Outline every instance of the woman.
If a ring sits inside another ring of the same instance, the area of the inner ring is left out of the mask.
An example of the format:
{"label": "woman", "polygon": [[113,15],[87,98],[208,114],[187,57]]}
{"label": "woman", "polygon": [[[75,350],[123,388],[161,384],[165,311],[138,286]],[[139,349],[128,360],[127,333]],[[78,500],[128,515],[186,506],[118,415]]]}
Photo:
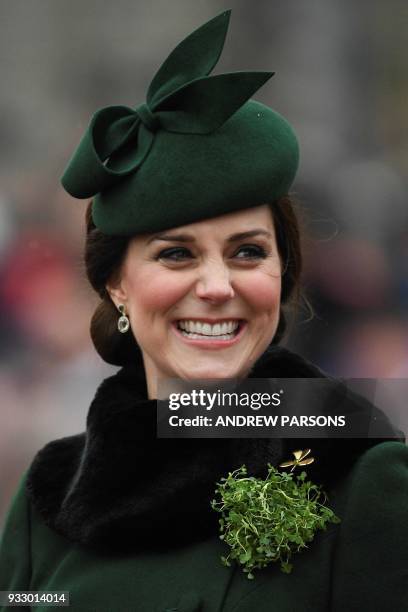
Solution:
{"label": "woman", "polygon": [[[316,367],[278,345],[286,324],[282,309],[298,296],[301,264],[298,227],[288,193],[297,169],[298,151],[295,133],[283,117],[249,98],[272,73],[239,73],[208,77],[222,49],[229,18],[227,11],[195,31],[172,52],[151,82],[145,103],[135,110],[114,106],[97,112],[64,174],[63,185],[74,197],[95,197],[87,213],[86,267],[89,280],[102,299],[91,324],[92,340],[104,360],[124,367],[101,384],[89,410],[86,433],[48,443],[35,458],[16,495],[6,525],[0,556],[0,590],[69,591],[73,610],[200,611],[308,610],[313,611],[406,610],[408,553],[408,452],[382,414],[375,415],[388,429],[389,441],[374,439],[333,440],[229,439],[168,440],[156,438],[156,399],[160,382],[167,378],[324,378],[324,374]],[[293,573],[284,573],[272,562],[249,581],[237,563],[226,567],[219,561],[227,546],[218,538],[218,515],[209,505],[219,478],[244,464],[251,475],[263,479],[268,463],[277,467],[306,445],[311,447],[315,461],[307,467],[308,479],[325,487],[331,507],[341,521],[317,533],[307,549],[295,557]],[[372,407],[352,396],[347,400],[350,411],[363,413]],[[344,387],[333,380],[334,399]]]}

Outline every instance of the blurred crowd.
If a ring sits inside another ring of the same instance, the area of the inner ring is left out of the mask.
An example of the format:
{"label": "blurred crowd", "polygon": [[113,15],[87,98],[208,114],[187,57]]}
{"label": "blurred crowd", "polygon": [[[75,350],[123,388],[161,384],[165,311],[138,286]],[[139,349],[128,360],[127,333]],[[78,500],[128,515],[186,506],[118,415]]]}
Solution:
{"label": "blurred crowd", "polygon": [[[98,0],[40,0],[0,3],[0,53],[3,81],[0,103],[0,138],[3,148],[0,178],[0,526],[15,486],[37,450],[50,440],[83,431],[87,410],[99,382],[116,369],[100,361],[89,339],[89,321],[97,301],[86,283],[82,260],[85,204],[69,198],[59,185],[59,177],[91,114],[102,105],[142,103],[150,78],[171,48],[188,32],[232,3],[214,0],[196,4],[183,0],[167,3],[162,0],[119,0],[111,5]],[[302,147],[301,170],[295,188],[304,228],[305,294],[314,311],[302,306],[294,316],[287,344],[333,375],[344,377],[408,378],[408,207],[406,202],[408,157],[407,126],[408,63],[405,46],[408,11],[403,0],[330,3],[319,0],[302,3],[239,0],[233,8],[233,23],[219,70],[276,69],[278,75],[256,97],[286,115],[298,132]]]}

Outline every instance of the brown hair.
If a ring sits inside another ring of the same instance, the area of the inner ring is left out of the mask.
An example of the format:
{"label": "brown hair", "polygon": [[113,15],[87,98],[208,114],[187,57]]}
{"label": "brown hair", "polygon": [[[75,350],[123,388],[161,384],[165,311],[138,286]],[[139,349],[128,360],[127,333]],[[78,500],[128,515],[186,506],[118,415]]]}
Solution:
{"label": "brown hair", "polygon": [[[99,355],[107,362],[114,365],[124,365],[132,362],[141,357],[141,352],[132,333],[121,334],[116,327],[119,314],[106,289],[106,284],[118,274],[125,257],[131,237],[105,235],[95,227],[92,218],[90,201],[86,213],[86,222],[85,265],[87,277],[91,285],[101,298],[101,302],[97,307],[91,321],[90,331],[92,340]],[[286,320],[285,311],[292,306],[298,307],[301,298],[300,281],[302,265],[301,242],[298,218],[295,211],[296,205],[290,196],[286,196],[270,205],[275,227],[277,244],[282,264],[282,287],[281,302],[282,306],[277,330],[272,342],[276,344],[280,342],[286,332]]]}

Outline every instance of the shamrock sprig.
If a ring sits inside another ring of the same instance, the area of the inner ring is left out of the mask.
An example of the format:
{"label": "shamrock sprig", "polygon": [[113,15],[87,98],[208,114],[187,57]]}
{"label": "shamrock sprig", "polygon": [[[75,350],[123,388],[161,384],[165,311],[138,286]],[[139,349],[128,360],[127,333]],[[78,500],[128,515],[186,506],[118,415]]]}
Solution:
{"label": "shamrock sprig", "polygon": [[292,555],[307,547],[307,543],[312,541],[317,530],[325,530],[327,523],[339,523],[340,519],[325,504],[327,497],[320,486],[307,481],[305,471],[296,476],[292,473],[280,472],[268,463],[268,473],[265,479],[248,477],[245,465],[230,473],[217,484],[216,494],[220,499],[212,499],[211,507],[222,515],[219,521],[221,533],[220,537],[231,549],[227,557],[220,557],[224,565],[230,566],[232,560],[238,561],[249,579],[254,578],[253,570],[263,568],[273,562],[280,562],[280,567],[283,572],[290,573],[293,567],[291,561]]}

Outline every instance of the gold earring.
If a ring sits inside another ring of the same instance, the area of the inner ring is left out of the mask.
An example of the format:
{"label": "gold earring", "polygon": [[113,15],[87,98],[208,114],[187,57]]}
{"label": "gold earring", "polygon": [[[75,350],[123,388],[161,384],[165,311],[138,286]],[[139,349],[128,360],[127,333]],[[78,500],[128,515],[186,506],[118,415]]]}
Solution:
{"label": "gold earring", "polygon": [[130,324],[129,319],[126,314],[125,309],[125,305],[123,304],[118,304],[118,309],[121,314],[121,316],[119,317],[117,325],[119,332],[124,333],[125,333],[129,330]]}

